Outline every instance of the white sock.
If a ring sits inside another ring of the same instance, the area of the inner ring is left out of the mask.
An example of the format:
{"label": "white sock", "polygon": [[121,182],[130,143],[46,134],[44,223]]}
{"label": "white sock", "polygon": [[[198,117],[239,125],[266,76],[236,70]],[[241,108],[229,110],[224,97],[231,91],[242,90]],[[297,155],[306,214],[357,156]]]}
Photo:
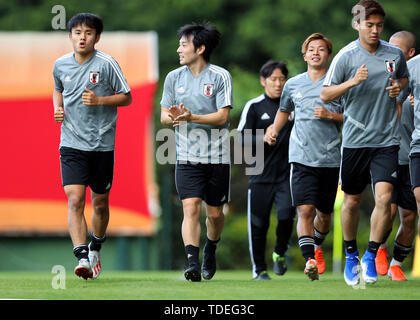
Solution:
{"label": "white sock", "polygon": [[390,267],[396,265],[400,266],[400,268],[402,264],[403,263],[396,260],[393,258],[390,264]]}

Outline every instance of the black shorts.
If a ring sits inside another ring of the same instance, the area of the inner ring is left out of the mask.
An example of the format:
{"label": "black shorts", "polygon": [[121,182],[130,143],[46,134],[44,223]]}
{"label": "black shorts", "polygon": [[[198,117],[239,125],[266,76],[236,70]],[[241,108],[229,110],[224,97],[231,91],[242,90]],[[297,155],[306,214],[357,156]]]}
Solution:
{"label": "black shorts", "polygon": [[269,219],[273,204],[274,202],[278,220],[285,220],[294,219],[296,210],[292,205],[290,190],[290,184],[288,178],[281,183],[250,183],[248,191],[248,209],[254,218],[261,220],[261,223],[255,223],[259,225],[267,222]]}
{"label": "black shorts", "polygon": [[398,152],[399,146],[389,146],[391,147],[375,148],[343,148],[342,153],[342,161],[340,175],[340,182],[342,190],[346,193],[354,195],[362,193],[366,186],[366,185],[371,183],[373,190],[376,182],[387,182],[391,183],[395,186],[397,181],[398,159]]}
{"label": "black shorts", "polygon": [[177,162],[175,170],[175,182],[179,197],[182,200],[189,198],[202,198],[209,206],[219,206],[230,201],[230,164],[208,164],[185,162],[181,163]]}
{"label": "black shorts", "polygon": [[291,163],[291,179],[290,186],[292,197],[292,202],[294,206],[297,206],[307,204],[314,205],[317,209],[323,213],[328,214],[332,213],[334,209],[334,204],[338,186],[339,168],[317,167],[312,167],[300,164],[301,163]]}
{"label": "black shorts", "polygon": [[410,176],[411,180],[412,190],[416,189],[415,188],[420,186],[420,153],[415,153],[411,155],[410,156],[410,165],[409,163],[410,171]]}
{"label": "black shorts", "polygon": [[89,186],[94,193],[101,194],[107,193],[111,188],[113,180],[114,160],[114,151],[101,152],[93,151],[84,151],[67,147],[63,147],[59,148],[60,154],[62,185],[82,185]]}
{"label": "black shorts", "polygon": [[397,182],[392,195],[392,203],[396,204],[400,207],[409,210],[416,211],[417,207],[415,198],[414,194],[412,190],[409,165],[399,165],[397,173]]}

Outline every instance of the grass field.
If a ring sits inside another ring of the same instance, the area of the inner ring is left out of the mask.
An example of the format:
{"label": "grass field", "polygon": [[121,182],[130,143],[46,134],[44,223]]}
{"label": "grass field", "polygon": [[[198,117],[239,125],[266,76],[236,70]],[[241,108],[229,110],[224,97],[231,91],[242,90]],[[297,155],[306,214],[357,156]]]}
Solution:
{"label": "grass field", "polygon": [[0,272],[0,299],[36,299],[59,300],[83,300],[87,299],[104,300],[231,300],[420,300],[420,278],[409,277],[409,282],[392,282],[386,277],[381,276],[376,284],[363,286],[357,289],[346,285],[342,276],[329,273],[320,276],[320,280],[312,282],[301,272],[290,271],[281,277],[271,274],[272,281],[256,281],[250,279],[251,271],[218,271],[213,280],[196,283],[184,281],[182,271],[173,271],[121,272],[105,270],[98,279],[85,281],[76,277],[72,272],[67,272],[65,279],[65,289],[53,289],[52,282],[56,274],[45,272]]}

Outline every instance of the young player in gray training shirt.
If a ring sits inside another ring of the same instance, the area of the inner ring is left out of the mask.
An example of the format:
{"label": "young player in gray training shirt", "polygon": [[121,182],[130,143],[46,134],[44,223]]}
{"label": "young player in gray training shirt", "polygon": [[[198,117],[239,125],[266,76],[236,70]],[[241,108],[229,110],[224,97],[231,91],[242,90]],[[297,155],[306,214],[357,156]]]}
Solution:
{"label": "young player in gray training shirt", "polygon": [[322,103],[320,94],[327,69],[327,65],[332,53],[332,42],[320,33],[314,33],[305,40],[302,46],[303,59],[307,62],[307,72],[301,74],[290,79],[286,83],[281,97],[278,111],[272,128],[268,129],[264,140],[271,145],[276,141],[279,130],[285,124],[290,113],[295,111],[295,123],[291,133],[289,147],[289,161],[291,165],[290,187],[293,205],[297,207],[298,216],[297,231],[299,244],[302,254],[306,261],[304,272],[312,280],[318,280],[320,274],[324,273],[325,265],[321,244],[329,230],[337,190],[340,160],[340,130],[342,119],[342,107],[338,102]]}
{"label": "young player in gray training shirt", "polygon": [[397,175],[399,135],[398,124],[398,114],[395,99],[407,82],[408,72],[404,56],[401,50],[385,41],[379,39],[383,29],[385,11],[376,0],[362,0],[353,9],[354,18],[353,24],[359,35],[359,39],[352,42],[341,50],[334,58],[326,77],[321,95],[322,101],[328,101],[343,97],[344,101],[344,116],[342,162],[340,176],[341,187],[344,192],[344,201],[341,214],[342,218],[346,263],[344,274],[347,285],[356,285],[360,278],[358,265],[359,257],[356,241],[361,194],[367,184],[372,183],[375,197],[375,207],[372,213],[369,243],[361,264],[365,283],[375,283],[377,279],[375,261],[376,253],[385,233],[390,216],[391,196]]}
{"label": "young player in gray training shirt", "polygon": [[[176,126],[176,142],[177,162],[175,172],[176,187],[183,206],[184,216],[182,227],[182,236],[189,265],[184,273],[185,279],[193,281],[201,281],[201,271],[205,280],[210,280],[216,272],[216,245],[220,238],[224,224],[223,206],[230,200],[230,168],[229,135],[227,129],[229,125],[228,119],[232,103],[232,83],[230,73],[222,68],[209,63],[211,52],[218,45],[220,34],[217,29],[208,24],[193,24],[184,26],[178,31],[179,43],[178,53],[181,67],[169,73],[165,80],[161,104],[161,123]],[[204,247],[203,262],[200,271],[199,254],[200,228],[200,214],[203,199],[206,203],[206,213],[207,239]]]}
{"label": "young player in gray training shirt", "polygon": [[[61,123],[60,157],[62,182],[69,206],[69,231],[74,247],[73,252],[79,261],[74,271],[76,275],[85,279],[98,277],[101,271],[101,265],[99,251],[104,240],[109,218],[109,194],[113,179],[115,133],[117,116],[117,106],[128,106],[131,102],[130,89],[116,61],[108,55],[95,49],[95,44],[99,41],[103,26],[102,20],[97,16],[89,13],[81,13],[71,18],[68,24],[68,28],[74,52],[65,55],[55,61],[53,73],[55,88],[53,95],[54,113],[55,121]],[[86,245],[87,225],[84,216],[86,186],[90,186],[93,208],[91,242]]]}

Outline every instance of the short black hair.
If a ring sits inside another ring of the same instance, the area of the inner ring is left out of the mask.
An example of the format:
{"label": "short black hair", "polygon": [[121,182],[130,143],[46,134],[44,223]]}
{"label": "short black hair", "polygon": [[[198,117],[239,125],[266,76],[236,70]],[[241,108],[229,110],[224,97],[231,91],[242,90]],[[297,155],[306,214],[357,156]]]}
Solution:
{"label": "short black hair", "polygon": [[[375,0],[360,0],[352,9],[352,13],[354,18],[356,18],[359,14],[360,13],[361,15],[360,8],[358,7],[363,7],[365,11],[365,17],[361,18],[367,20],[371,15],[380,15],[383,17],[387,16],[386,15],[385,10],[379,2]],[[360,19],[357,19],[357,22],[360,23]]]}
{"label": "short black hair", "polygon": [[289,72],[287,66],[285,62],[281,61],[268,60],[261,68],[260,71],[260,76],[264,78],[265,79],[271,76],[275,69],[280,69],[284,76],[287,78]]}
{"label": "short black hair", "polygon": [[85,25],[96,30],[96,35],[100,35],[102,33],[103,29],[103,22],[101,18],[97,15],[90,13],[78,13],[70,19],[67,25],[68,30],[71,34],[73,28],[80,25]]}
{"label": "short black hair", "polygon": [[220,41],[221,35],[219,31],[212,25],[208,22],[205,22],[200,24],[196,23],[185,25],[178,30],[177,35],[179,38],[193,36],[193,44],[196,51],[201,45],[205,45],[205,50],[203,56],[206,62],[209,62],[211,53],[218,45]]}

